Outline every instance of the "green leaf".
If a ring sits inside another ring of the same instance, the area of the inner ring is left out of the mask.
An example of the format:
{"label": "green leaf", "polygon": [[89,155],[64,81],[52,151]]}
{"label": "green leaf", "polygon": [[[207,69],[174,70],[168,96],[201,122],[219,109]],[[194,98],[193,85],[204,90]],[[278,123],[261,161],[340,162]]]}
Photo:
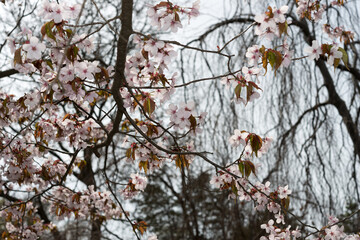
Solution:
{"label": "green leaf", "polygon": [[44,39],[45,34],[46,36],[47,34],[47,36],[55,41],[56,41],[56,39],[52,30],[52,29],[55,25],[54,21],[53,20],[49,22],[48,22],[43,25],[41,29],[41,33]]}
{"label": "green leaf", "polygon": [[241,173],[244,178],[245,175],[245,167],[243,161],[239,161],[238,165],[240,173]]}
{"label": "green leaf", "polygon": [[253,86],[251,85],[249,85],[246,87],[247,91],[247,102],[251,101],[250,100],[250,98],[253,93]]}
{"label": "green leaf", "polygon": [[270,51],[269,51],[267,55],[268,56],[268,60],[272,68],[273,70],[276,62],[276,57],[275,53],[274,53]]}
{"label": "green leaf", "polygon": [[245,170],[246,177],[249,177],[251,173],[252,172],[256,177],[255,169],[255,165],[250,161],[244,161],[245,169]]}
{"label": "green leaf", "polygon": [[143,106],[145,111],[146,112],[150,115],[154,112],[155,108],[155,103],[152,99],[148,97],[144,102]]}
{"label": "green leaf", "polygon": [[72,62],[74,62],[76,60],[79,49],[79,48],[73,45],[74,46],[70,46],[66,51],[66,55],[68,59]]}
{"label": "green leaf", "polygon": [[343,48],[339,47],[338,50],[338,51],[342,52],[342,60],[347,69],[349,70],[348,65],[348,57],[347,53]]}
{"label": "green leaf", "polygon": [[65,32],[68,38],[70,38],[70,37],[73,33],[71,29],[66,29]]}
{"label": "green leaf", "polygon": [[53,70],[54,70],[52,63],[50,60],[45,60],[46,64]]}
{"label": "green leaf", "polygon": [[281,203],[284,209],[287,210],[288,210],[290,202],[290,198],[288,197],[285,199],[286,198],[282,199],[281,198]]}
{"label": "green leaf", "polygon": [[235,90],[235,94],[237,98],[240,98],[242,87],[242,85],[240,84],[238,84],[235,89],[234,92]]}
{"label": "green leaf", "polygon": [[335,58],[334,61],[334,72],[335,70],[338,66],[340,62],[340,58]]}

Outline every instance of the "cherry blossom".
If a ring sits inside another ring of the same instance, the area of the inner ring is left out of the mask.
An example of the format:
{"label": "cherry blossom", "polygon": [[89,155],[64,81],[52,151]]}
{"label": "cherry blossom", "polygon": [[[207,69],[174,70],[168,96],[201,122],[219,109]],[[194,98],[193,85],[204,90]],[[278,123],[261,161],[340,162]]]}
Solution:
{"label": "cherry blossom", "polygon": [[40,59],[41,58],[41,54],[45,49],[45,44],[39,42],[38,38],[35,37],[31,37],[28,44],[24,44],[23,47],[23,48],[27,53],[27,58],[34,60]]}
{"label": "cherry blossom", "polygon": [[232,135],[229,139],[229,143],[230,141],[231,146],[236,147],[240,145],[246,145],[246,141],[249,134],[249,133],[241,131],[237,129],[234,130],[234,135]]}
{"label": "cherry blossom", "polygon": [[284,23],[285,21],[285,15],[283,14],[286,14],[288,10],[289,7],[285,5],[283,6],[278,9],[275,8],[273,11],[274,16],[273,17],[275,21],[275,22],[280,23]]}
{"label": "cherry blossom", "polygon": [[157,235],[152,235],[150,236],[149,236],[147,240],[158,240]]}
{"label": "cherry blossom", "polygon": [[213,176],[210,182],[210,184],[214,185],[216,188],[220,188],[220,187],[223,183],[222,179],[221,178],[217,176]]}
{"label": "cherry blossom", "polygon": [[248,48],[247,51],[245,55],[249,60],[249,64],[252,65],[257,66],[258,64],[259,59],[261,55],[259,49],[261,48],[257,45],[253,45],[253,46]]}
{"label": "cherry blossom", "polygon": [[140,174],[134,174],[134,173],[130,175],[132,179],[132,183],[135,185],[135,189],[140,191],[144,191],[145,187],[146,189],[147,182],[147,178],[143,176],[138,175]]}
{"label": "cherry blossom", "polygon": [[288,195],[291,194],[292,191],[288,189],[288,185],[284,186],[286,187],[279,187],[279,198],[282,199],[287,198]]}
{"label": "cherry blossom", "polygon": [[70,19],[75,19],[77,18],[80,11],[81,5],[79,4],[74,4],[76,5],[69,6],[65,5],[64,7],[64,11],[65,10],[67,14],[66,16]]}
{"label": "cherry blossom", "polygon": [[10,51],[13,55],[14,54],[16,46],[16,44],[15,39],[11,37],[7,37],[7,44],[10,49]]}
{"label": "cherry blossom", "polygon": [[[29,29],[23,29],[19,36],[20,40],[9,37],[8,42],[11,53],[15,52],[16,44],[24,43],[19,49],[24,51],[13,67],[21,73],[39,73],[39,87],[18,98],[1,93],[0,124],[7,127],[19,123],[30,124],[27,130],[14,137],[10,135],[2,137],[2,158],[4,165],[1,170],[8,183],[6,187],[11,190],[22,184],[26,186],[28,193],[45,191],[50,212],[60,220],[71,217],[83,219],[90,218],[103,220],[120,217],[124,213],[113,200],[112,194],[104,189],[96,189],[93,185],[74,191],[61,185],[67,176],[79,171],[82,161],[73,153],[63,161],[51,158],[47,155],[55,143],[64,143],[75,151],[93,147],[98,143],[103,144],[114,126],[110,123],[106,124],[87,115],[94,104],[99,100],[103,101],[116,95],[108,90],[113,86],[110,79],[114,74],[114,67],[101,67],[98,61],[86,61],[76,50],[70,58],[67,53],[69,41],[72,48],[86,50],[89,54],[95,49],[94,38],[74,33],[71,38],[65,34],[58,34],[67,30],[65,24],[68,20],[77,18],[81,7],[78,3],[70,6],[60,3],[44,1],[42,7],[38,14],[43,18],[57,24],[53,32],[54,38],[42,33],[49,49],[47,57],[40,61],[46,45],[39,41]],[[129,118],[121,123],[122,133],[130,134],[124,138],[122,147],[127,148],[126,157],[129,164],[133,164],[146,174],[159,168],[166,162],[175,162],[181,160],[176,166],[181,167],[191,164],[195,156],[189,153],[196,151],[193,139],[184,141],[179,146],[169,145],[172,128],[187,137],[201,132],[200,126],[205,123],[206,112],[198,113],[196,104],[191,101],[168,105],[167,112],[170,116],[167,129],[156,121],[155,109],[173,96],[177,79],[176,72],[171,76],[171,64],[177,56],[176,50],[171,44],[141,34],[133,37],[137,47],[126,57],[124,85],[119,89],[124,108],[131,114],[149,113],[129,123]],[[229,191],[228,198],[243,201],[253,201],[256,211],[268,210],[273,217],[267,223],[260,225],[269,235],[260,239],[284,239],[299,238],[302,234],[298,229],[290,231],[291,225],[283,229],[273,224],[285,224],[285,211],[288,207],[286,201],[292,191],[285,187],[278,186],[272,191],[270,182],[252,184],[251,179],[256,172],[259,165],[254,162],[254,157],[260,157],[267,152],[273,139],[269,137],[261,138],[255,134],[235,129],[233,135],[228,139],[231,147],[243,146],[238,158],[225,167],[218,169],[211,179],[210,184],[219,189]],[[17,205],[9,205],[0,212],[1,218],[10,219],[6,223],[6,233],[9,238],[36,239],[46,230],[55,227],[51,224],[44,224],[36,215],[36,209],[30,201],[22,206],[23,210]],[[232,84],[238,89],[246,88],[246,97],[237,92],[235,102],[247,103],[260,97],[259,88],[252,80],[254,75],[257,80],[261,70],[257,67],[259,62],[264,61],[264,52],[272,49],[254,45],[246,50],[249,65],[242,67],[241,72],[223,77],[221,82],[228,86]],[[155,26],[164,31],[170,30],[174,32],[183,27],[180,15],[186,15],[189,19],[199,15],[200,1],[195,1],[191,7],[180,7],[168,1],[149,8],[148,15]],[[270,40],[281,35],[281,29],[286,23],[285,16],[289,7],[283,6],[255,16],[255,33]],[[146,189],[148,178],[138,173],[132,173],[126,187],[119,192],[126,199],[131,199]],[[346,235],[335,217],[329,217],[329,224],[320,233],[326,239],[359,239],[354,235]],[[313,3],[307,0],[299,0],[297,12],[302,15],[309,13],[315,21],[320,19],[324,11],[323,5],[313,11],[309,8]],[[283,67],[289,66],[293,53],[284,39],[279,59]],[[318,60],[323,51],[315,39],[311,46],[304,49],[310,60]],[[335,60],[341,58],[343,53],[334,44],[328,53],[328,64],[333,65]],[[324,28],[336,38],[344,34],[344,27]],[[170,147],[187,155],[169,154],[158,149]],[[31,219],[20,228],[19,223],[27,210]],[[144,140],[139,141],[131,140],[131,133],[139,139],[146,134],[153,142]],[[62,110],[55,102],[61,102],[65,106]],[[152,235],[148,240],[156,240],[158,236]],[[146,103],[150,103],[150,109],[144,110]],[[37,120],[32,116],[41,111]],[[137,128],[128,131],[133,125]],[[74,104],[77,108],[72,108],[70,104]],[[6,184],[1,180],[0,185]],[[42,199],[42,192],[38,197]]]}
{"label": "cherry blossom", "polygon": [[330,50],[330,53],[328,57],[327,62],[330,65],[334,65],[334,60],[336,59],[340,59],[343,55],[341,51],[338,51],[338,47],[336,46],[332,46]]}
{"label": "cherry blossom", "polygon": [[343,227],[339,228],[339,227],[340,226],[336,225],[330,228],[326,228],[325,231],[326,235],[324,239],[327,240],[336,240],[341,239],[344,235],[343,231]]}
{"label": "cherry blossom", "polygon": [[34,92],[26,96],[26,98],[24,102],[25,105],[31,110],[35,108],[38,104],[40,100],[40,96],[38,92]]}
{"label": "cherry blossom", "polygon": [[317,61],[322,53],[322,51],[321,47],[316,40],[313,40],[312,42],[312,46],[310,47],[305,47],[304,52],[310,55],[308,56],[310,60],[314,60],[315,58]]}
{"label": "cherry blossom", "polygon": [[272,232],[273,230],[274,232],[274,226],[273,228],[274,220],[270,219],[267,224],[262,224],[260,227],[266,231],[268,233]]}

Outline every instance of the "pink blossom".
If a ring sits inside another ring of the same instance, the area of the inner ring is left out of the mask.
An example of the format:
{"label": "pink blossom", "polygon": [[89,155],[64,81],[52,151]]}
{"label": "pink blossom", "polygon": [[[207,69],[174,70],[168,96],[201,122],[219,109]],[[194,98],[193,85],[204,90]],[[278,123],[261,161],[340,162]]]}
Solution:
{"label": "pink blossom", "polygon": [[39,42],[38,38],[35,37],[31,37],[29,43],[23,45],[23,49],[27,52],[27,58],[34,60],[40,59],[41,57],[41,52],[45,50],[45,44]]}
{"label": "pink blossom", "polygon": [[223,183],[222,179],[220,178],[222,177],[214,176],[213,176],[210,182],[210,184],[214,185],[216,188],[220,188],[220,187]]}
{"label": "pink blossom", "polygon": [[267,224],[263,224],[259,227],[261,227],[261,229],[265,229],[266,233],[269,233],[274,231],[275,229],[273,225],[274,224],[274,220],[270,219]]}
{"label": "pink blossom", "polygon": [[147,181],[148,181],[146,177],[145,176],[141,176],[138,174],[131,173],[133,174],[130,175],[132,179],[132,183],[135,185],[135,189],[140,191],[144,191],[145,187],[146,189]]}
{"label": "pink blossom", "polygon": [[319,59],[321,52],[322,54],[321,46],[319,46],[318,42],[315,40],[312,41],[312,46],[310,47],[305,47],[304,52],[310,55],[308,56],[310,60],[316,59],[317,60]]}
{"label": "pink blossom", "polygon": [[273,12],[274,16],[275,22],[279,23],[283,23],[285,22],[285,18],[284,14],[287,13],[289,7],[285,5],[283,6],[278,9],[274,8]]}
{"label": "pink blossom", "polygon": [[234,131],[234,135],[232,135],[229,139],[229,143],[230,141],[231,146],[236,147],[240,145],[246,145],[246,141],[245,141],[249,134],[250,133],[239,131],[241,130],[235,129]]}
{"label": "pink blossom", "polygon": [[338,51],[338,47],[336,46],[332,46],[330,52],[329,57],[328,55],[327,63],[330,65],[334,65],[334,60],[336,59],[340,59],[342,56],[342,52],[340,51]]}
{"label": "pink blossom", "polygon": [[286,187],[279,187],[278,191],[279,193],[279,198],[282,199],[287,198],[288,195],[291,194],[292,191],[288,189],[288,185],[284,186]]}
{"label": "pink blossom", "polygon": [[144,48],[144,50],[149,52],[152,55],[150,56],[154,56],[159,52],[157,51],[165,46],[165,43],[162,41],[156,41],[153,39],[149,39],[151,40],[146,41]]}

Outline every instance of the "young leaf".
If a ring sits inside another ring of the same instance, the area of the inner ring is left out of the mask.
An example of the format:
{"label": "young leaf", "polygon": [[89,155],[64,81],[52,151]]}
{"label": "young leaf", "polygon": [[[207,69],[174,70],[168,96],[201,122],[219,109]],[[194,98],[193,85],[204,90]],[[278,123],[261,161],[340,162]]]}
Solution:
{"label": "young leaf", "polygon": [[248,85],[246,88],[247,92],[246,91],[247,95],[246,94],[247,98],[247,102],[251,101],[250,100],[250,98],[253,93],[253,89],[252,85]]}
{"label": "young leaf", "polygon": [[41,31],[42,37],[43,39],[46,34],[47,36],[55,41],[56,41],[56,39],[52,30],[52,29],[55,25],[54,21],[53,20],[51,21],[46,23],[42,26]]}
{"label": "young leaf", "polygon": [[79,48],[74,45],[72,46],[71,46],[67,49],[66,54],[67,58],[72,62],[74,62],[76,60],[79,49]]}
{"label": "young leaf", "polygon": [[197,122],[194,116],[192,114],[189,118],[189,120],[191,124],[190,129],[194,131],[195,131],[197,124]]}
{"label": "young leaf", "polygon": [[262,146],[262,141],[261,137],[255,134],[251,134],[250,137],[250,144],[252,148],[253,152],[255,152],[256,157],[257,157],[257,153],[259,149],[260,150]]}
{"label": "young leaf", "polygon": [[155,103],[152,99],[148,97],[149,98],[146,98],[143,105],[145,112],[146,112],[150,115],[154,112],[155,108]]}
{"label": "young leaf", "polygon": [[180,168],[181,169],[185,167],[188,168],[189,166],[189,162],[186,158],[185,155],[177,155],[176,159],[175,160],[176,167]]}
{"label": "young leaf", "polygon": [[238,165],[240,173],[241,173],[244,178],[245,175],[245,169],[244,162],[243,161],[239,161]]}
{"label": "young leaf", "polygon": [[256,177],[255,169],[255,165],[250,161],[244,161],[245,171],[246,177],[248,177],[251,173],[252,172]]}
{"label": "young leaf", "polygon": [[348,56],[346,52],[343,48],[339,47],[338,50],[338,51],[342,52],[342,60],[346,68],[349,70],[348,65]]}
{"label": "young leaf", "polygon": [[235,90],[235,94],[237,99],[240,98],[242,87],[242,85],[240,84],[238,84],[235,89],[234,92]]}
{"label": "young leaf", "polygon": [[22,64],[23,63],[22,61],[21,52],[21,48],[20,48],[16,50],[14,54],[14,65],[18,64]]}
{"label": "young leaf", "polygon": [[144,169],[145,174],[147,174],[148,166],[148,161],[140,161],[139,163],[139,167],[140,171],[142,169]]}

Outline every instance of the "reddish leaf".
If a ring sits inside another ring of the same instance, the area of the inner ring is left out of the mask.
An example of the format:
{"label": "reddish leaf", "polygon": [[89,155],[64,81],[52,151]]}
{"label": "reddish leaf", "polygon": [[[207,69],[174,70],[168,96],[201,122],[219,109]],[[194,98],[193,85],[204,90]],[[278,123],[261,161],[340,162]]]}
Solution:
{"label": "reddish leaf", "polygon": [[149,60],[148,56],[148,52],[143,49],[142,50],[141,52],[143,57],[147,60]]}
{"label": "reddish leaf", "polygon": [[262,141],[261,137],[255,134],[251,134],[249,140],[250,138],[250,144],[252,148],[253,152],[255,152],[256,157],[257,155],[258,150],[260,150],[262,146]]}
{"label": "reddish leaf", "polygon": [[331,45],[326,44],[322,44],[321,46],[322,52],[322,54],[330,54]]}
{"label": "reddish leaf", "polygon": [[175,12],[175,20],[176,22],[180,22],[180,18],[178,14],[178,13]]}
{"label": "reddish leaf", "polygon": [[248,85],[246,88],[247,92],[245,93],[247,93],[246,98],[247,96],[247,102],[251,101],[250,100],[250,98],[253,93],[253,89],[252,85]]}
{"label": "reddish leaf", "polygon": [[16,50],[14,54],[14,65],[18,64],[22,64],[23,63],[22,61],[21,52],[21,48],[20,48]]}
{"label": "reddish leaf", "polygon": [[286,198],[282,199],[281,200],[281,205],[285,208],[283,209],[288,210],[290,202],[290,198],[288,197],[285,199]]}
{"label": "reddish leaf", "polygon": [[195,131],[197,124],[197,122],[194,116],[192,114],[189,118],[189,120],[191,124],[191,125],[190,129],[194,131]]}
{"label": "reddish leaf", "polygon": [[160,3],[155,6],[157,7],[167,7],[172,5],[172,3],[163,1],[161,2]]}
{"label": "reddish leaf", "polygon": [[255,82],[249,81],[248,84],[251,85],[255,88],[259,90],[262,90]]}

